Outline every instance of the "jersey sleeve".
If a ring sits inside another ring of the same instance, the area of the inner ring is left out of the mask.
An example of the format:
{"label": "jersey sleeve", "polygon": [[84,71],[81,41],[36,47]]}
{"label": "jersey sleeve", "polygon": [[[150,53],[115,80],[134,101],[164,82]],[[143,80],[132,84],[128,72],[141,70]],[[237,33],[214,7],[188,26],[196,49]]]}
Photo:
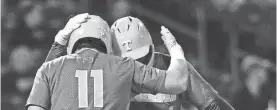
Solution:
{"label": "jersey sleeve", "polygon": [[[153,67],[159,69],[164,70],[168,69],[168,66],[169,68],[171,58],[170,55],[165,54],[157,52],[154,53]],[[139,90],[135,90],[138,89],[136,86],[139,86],[134,84],[132,93],[138,94],[139,92],[137,91],[141,91],[145,93],[146,91],[147,93],[151,92],[151,90],[144,88],[139,88]]]}
{"label": "jersey sleeve", "polygon": [[[218,95],[216,90],[214,90],[212,86],[206,81],[201,77],[201,75],[197,72],[193,66],[193,65],[188,62],[187,62],[189,73],[190,71],[189,77],[189,81],[188,90],[181,94],[186,94],[189,96],[187,97],[197,108],[202,109],[203,109],[211,105],[214,100],[215,100],[215,96],[217,96]],[[184,98],[183,98],[184,100],[186,99]],[[212,106],[214,106],[213,104]]]}
{"label": "jersey sleeve", "polygon": [[132,65],[134,69],[133,80],[133,84],[132,89],[134,92],[143,93],[149,93],[156,94],[158,91],[164,84],[166,76],[166,72],[165,70],[161,70],[153,67],[147,66],[141,63],[136,61],[132,61]]}
{"label": "jersey sleeve", "polygon": [[52,46],[46,58],[45,62],[50,61],[61,56],[66,55],[66,47],[57,43],[58,42],[54,42],[52,45]]}
{"label": "jersey sleeve", "polygon": [[37,71],[34,81],[33,86],[28,99],[27,100],[26,106],[25,106],[27,110],[28,106],[30,106],[32,105],[41,107],[45,109],[50,109],[50,90],[47,82],[47,78],[43,71],[45,67],[43,66]]}

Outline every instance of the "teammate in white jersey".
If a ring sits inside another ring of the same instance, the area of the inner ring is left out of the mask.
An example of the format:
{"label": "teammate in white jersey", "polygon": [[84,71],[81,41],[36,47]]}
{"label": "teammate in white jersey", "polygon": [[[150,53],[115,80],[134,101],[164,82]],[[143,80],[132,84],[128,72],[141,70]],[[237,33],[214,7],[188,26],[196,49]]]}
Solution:
{"label": "teammate in white jersey", "polygon": [[[189,72],[189,81],[188,90],[177,96],[176,95],[162,94],[153,95],[151,94],[140,94],[136,95],[130,106],[130,110],[180,110],[180,103],[184,104],[186,102],[190,102],[199,109],[212,110],[234,110],[225,100],[221,98],[208,82],[206,82],[194,68],[191,64],[187,62],[187,67],[183,67],[188,68]],[[154,45],[152,41],[151,36],[147,29],[141,21],[137,18],[132,17],[128,16],[130,17],[125,17],[117,20],[111,27],[113,40],[113,50],[115,55],[125,57],[132,57],[138,61],[148,65],[148,66],[152,66],[157,68],[164,69],[168,68],[170,61],[170,56],[162,53],[155,52]],[[162,26],[161,31],[162,36],[173,36],[170,31],[166,28]],[[170,40],[175,40],[174,38]]]}

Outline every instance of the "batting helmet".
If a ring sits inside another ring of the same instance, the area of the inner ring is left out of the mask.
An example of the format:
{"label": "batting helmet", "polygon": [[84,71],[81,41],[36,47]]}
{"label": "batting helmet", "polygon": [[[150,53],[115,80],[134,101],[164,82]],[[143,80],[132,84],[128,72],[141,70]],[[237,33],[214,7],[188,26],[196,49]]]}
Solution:
{"label": "batting helmet", "polygon": [[110,30],[109,26],[106,21],[104,21],[101,17],[94,15],[89,15],[89,17],[88,21],[82,24],[81,25],[79,28],[73,31],[68,42],[67,51],[68,54],[72,54],[73,52],[74,46],[75,48],[76,42],[77,42],[81,39],[86,38],[95,38],[100,39],[104,42],[107,49],[107,54],[112,54],[111,39]]}
{"label": "batting helmet", "polygon": [[145,56],[149,53],[150,48],[152,48],[152,55],[151,59],[153,59],[154,53],[154,45],[152,41],[150,33],[148,31],[142,22],[142,21],[137,18],[132,17],[128,16],[129,17],[124,17],[120,19],[119,19],[111,26],[112,36],[113,36],[112,40],[114,45],[113,47],[114,55],[120,56],[123,57],[130,57],[134,59],[138,59]]}

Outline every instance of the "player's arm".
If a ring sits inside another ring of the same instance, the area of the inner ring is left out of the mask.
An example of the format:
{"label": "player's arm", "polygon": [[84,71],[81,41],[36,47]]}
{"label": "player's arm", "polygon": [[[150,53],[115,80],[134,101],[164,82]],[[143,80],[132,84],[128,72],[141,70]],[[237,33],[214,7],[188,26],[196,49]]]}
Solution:
{"label": "player's arm", "polygon": [[204,110],[234,110],[234,108],[225,100],[220,96],[219,95],[208,82],[206,82],[194,68],[190,63],[187,63],[188,69],[190,73],[189,79],[189,83],[187,91],[181,94],[181,99],[182,101],[187,100],[193,104],[199,109]]}
{"label": "player's arm", "polygon": [[43,110],[50,109],[50,92],[49,87],[47,82],[48,82],[47,78],[45,74],[45,66],[42,66],[37,72],[35,77],[32,89],[26,103],[25,108],[28,110]]}
{"label": "player's arm", "polygon": [[49,51],[47,56],[45,62],[50,61],[61,56],[67,55],[66,54],[66,46],[64,45],[59,44],[58,42],[54,42],[51,47],[50,51]]}
{"label": "player's arm", "polygon": [[89,15],[88,13],[83,13],[85,14],[81,14],[74,16],[76,17],[70,18],[68,22],[64,28],[65,29],[60,30],[55,37],[55,42],[53,43],[51,48],[46,58],[46,61],[44,62],[50,61],[61,56],[66,55],[66,47],[67,41],[68,41],[71,34],[75,29],[79,28],[79,26],[87,20]]}
{"label": "player's arm", "polygon": [[134,70],[132,91],[138,93],[153,93],[153,94],[157,93],[176,94],[183,92],[186,90],[186,87],[182,86],[187,82],[180,77],[184,77],[184,69],[181,67],[185,64],[181,61],[176,61],[177,65],[174,66],[176,66],[176,70],[174,71],[170,71],[162,70],[155,68],[147,66],[139,62],[135,61],[132,63]]}
{"label": "player's arm", "polygon": [[229,103],[220,96],[218,94],[214,96],[214,100],[206,107],[205,106],[204,110],[235,110]]}
{"label": "player's arm", "polygon": [[151,90],[152,94],[157,92],[162,93],[173,94],[177,94],[185,91],[187,87],[183,85],[187,85],[188,79],[188,73],[186,66],[186,61],[184,57],[183,51],[181,47],[176,41],[176,40],[172,34],[164,27],[162,27],[161,35],[162,33],[162,38],[166,46],[169,51],[172,58],[169,67],[166,71],[164,70],[160,70],[156,68],[150,67],[145,66],[140,63],[136,62],[134,64],[135,71],[134,72],[134,83],[138,85],[139,89],[135,88],[134,90],[138,89],[136,90],[139,92],[146,92],[144,91],[140,91],[141,89],[139,88],[145,88]]}
{"label": "player's arm", "polygon": [[[165,91],[166,93],[170,93],[174,89],[182,91],[186,91],[188,83],[188,79],[189,73],[187,67],[186,61],[182,47],[178,44],[175,38],[168,29],[163,26],[161,28],[162,40],[163,40],[165,45],[169,52],[171,57],[170,63],[168,68],[166,71],[166,75],[165,84],[164,88],[162,85],[162,92]],[[170,88],[172,87],[177,87],[175,88]],[[181,89],[175,89],[178,88],[178,87]],[[180,85],[182,87],[179,87]]]}
{"label": "player's arm", "polygon": [[220,96],[219,95],[208,82],[206,82],[194,68],[191,64],[188,63],[188,68],[191,74],[190,75],[190,86],[188,86],[188,94],[193,103],[199,108],[207,110],[214,110],[211,108],[218,108],[221,110],[234,110],[234,108],[225,100]]}

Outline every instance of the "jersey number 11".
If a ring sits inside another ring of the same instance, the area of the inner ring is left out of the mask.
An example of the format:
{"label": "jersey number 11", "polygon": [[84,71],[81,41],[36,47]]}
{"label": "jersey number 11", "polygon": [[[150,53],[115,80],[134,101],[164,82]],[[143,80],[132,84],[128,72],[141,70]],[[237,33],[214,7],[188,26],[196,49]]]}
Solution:
{"label": "jersey number 11", "polygon": [[[88,106],[88,79],[87,70],[76,70],[75,77],[79,78],[78,79],[78,92],[79,104],[79,108],[89,107]],[[91,70],[90,77],[93,77],[94,79],[94,107],[103,107],[103,71],[101,70]]]}

